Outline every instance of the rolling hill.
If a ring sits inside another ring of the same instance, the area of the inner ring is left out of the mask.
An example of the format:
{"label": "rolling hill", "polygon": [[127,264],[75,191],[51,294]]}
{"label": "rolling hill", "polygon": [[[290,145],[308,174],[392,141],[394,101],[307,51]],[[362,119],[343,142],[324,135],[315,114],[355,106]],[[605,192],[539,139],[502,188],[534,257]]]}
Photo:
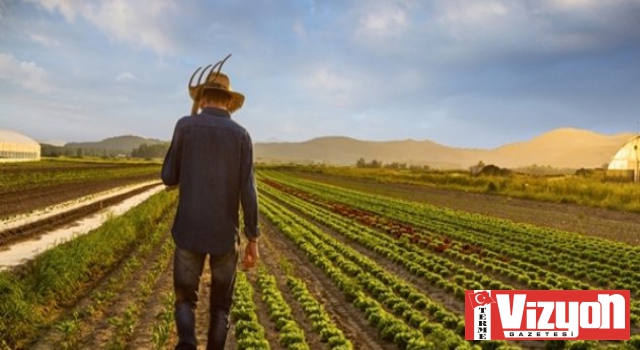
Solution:
{"label": "rolling hill", "polygon": [[[430,141],[405,140],[380,142],[359,140],[347,137],[338,136],[322,137],[302,142],[259,142],[254,144],[254,157],[257,162],[280,163],[323,163],[337,165],[354,165],[360,157],[368,161],[376,159],[386,164],[395,162],[419,165],[428,165],[433,168],[446,169],[467,168],[482,161],[486,164],[494,164],[501,167],[514,168],[536,165],[560,168],[596,168],[608,163],[616,152],[634,134],[628,133],[609,135],[573,128],[563,128],[553,130],[526,141],[509,144],[492,149],[476,149],[451,147]],[[68,143],[63,147],[69,149],[100,150],[130,154],[132,150],[143,144],[152,145],[162,144],[168,142],[160,140],[128,135],[109,138],[98,142]]]}
{"label": "rolling hill", "polygon": [[429,166],[437,168],[465,168],[478,163],[481,159],[485,163],[512,168],[529,166],[535,164],[563,168],[592,168],[599,167],[608,162],[615,153],[633,134],[627,133],[612,135],[605,135],[585,130],[570,128],[563,128],[551,131],[527,141],[505,145],[494,149],[475,149],[448,147],[427,140],[423,141],[410,140],[381,142],[363,141],[345,137],[322,137],[303,142],[255,143],[254,153],[257,161],[287,163],[287,162],[324,163],[339,165],[353,165],[360,157],[369,160],[377,159],[384,163],[397,162]]}
{"label": "rolling hill", "polygon": [[101,141],[96,142],[66,143],[63,147],[77,149],[95,149],[113,151],[120,151],[127,154],[130,154],[132,150],[143,144],[152,145],[166,143],[166,141],[162,141],[157,139],[153,139],[130,135],[122,136],[108,138]]}

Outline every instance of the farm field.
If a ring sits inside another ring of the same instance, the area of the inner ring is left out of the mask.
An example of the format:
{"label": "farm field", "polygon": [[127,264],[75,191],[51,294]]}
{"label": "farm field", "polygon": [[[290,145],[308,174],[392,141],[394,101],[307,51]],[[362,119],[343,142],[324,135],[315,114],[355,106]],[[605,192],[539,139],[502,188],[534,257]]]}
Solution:
{"label": "farm field", "polygon": [[[333,185],[287,172],[260,170],[257,175],[260,200],[260,223],[263,234],[260,245],[261,264],[258,268],[238,273],[228,349],[624,349],[640,349],[640,270],[640,250],[637,245],[464,212],[372,192]],[[99,229],[50,250],[17,269],[0,272],[0,349],[172,349],[176,341],[172,310],[172,242],[169,231],[178,193],[162,191],[121,217],[111,219]],[[632,342],[468,342],[464,340],[464,290],[469,289],[591,289],[630,289],[632,297]],[[205,345],[209,273],[205,267],[198,309],[198,338]]]}
{"label": "farm field", "polygon": [[588,207],[610,209],[635,213],[640,213],[640,187],[632,183],[606,180],[604,170],[580,169],[573,175],[536,175],[511,172],[501,174],[491,173],[472,176],[468,171],[455,170],[451,171],[424,169],[339,167],[321,165],[317,166],[307,166],[289,165],[274,167],[283,170],[293,171],[299,174],[325,175],[329,177],[337,177],[341,179],[374,182],[380,184],[401,184],[427,188],[451,189],[469,193],[488,194],[513,198],[532,199],[543,202],[565,204],[577,204]]}
{"label": "farm field", "polygon": [[25,163],[4,163],[0,165],[0,218],[28,212],[87,195],[116,187],[157,179],[159,175],[160,165],[152,163],[103,162],[72,160],[63,161],[57,160],[44,160],[39,162]]}
{"label": "farm field", "polygon": [[[633,244],[640,244],[640,214],[636,213],[599,207],[547,201],[541,199],[512,197],[508,194],[501,194],[470,192],[448,188],[447,186],[413,182],[407,182],[404,176],[386,175],[384,180],[374,177],[375,172],[371,169],[325,169],[297,167],[292,169],[278,169],[293,176],[328,184],[391,197],[430,204],[473,213],[498,217],[522,223],[526,223],[596,236]],[[635,190],[640,190],[640,186],[629,184],[616,184],[622,188],[631,187]],[[350,175],[341,175],[340,171]],[[386,169],[382,173],[388,173]]]}

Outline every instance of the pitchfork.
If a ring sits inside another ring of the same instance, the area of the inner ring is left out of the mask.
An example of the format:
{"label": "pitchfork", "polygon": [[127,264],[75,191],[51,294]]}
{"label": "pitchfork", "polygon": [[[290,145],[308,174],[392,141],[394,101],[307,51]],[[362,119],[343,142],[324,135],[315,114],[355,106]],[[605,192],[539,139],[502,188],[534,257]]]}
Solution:
{"label": "pitchfork", "polygon": [[[205,85],[210,81],[211,74],[217,69],[215,77],[214,76],[213,81],[215,81],[220,73],[223,65],[227,59],[231,57],[231,54],[228,54],[223,60],[219,61],[214,65],[208,65],[203,69],[200,67],[194,72],[190,80],[188,85],[189,93],[193,101],[191,115],[195,115],[197,113],[200,102]],[[205,73],[211,66],[211,68],[205,79],[203,81],[202,79]],[[199,71],[200,73],[195,85],[193,80]]]}

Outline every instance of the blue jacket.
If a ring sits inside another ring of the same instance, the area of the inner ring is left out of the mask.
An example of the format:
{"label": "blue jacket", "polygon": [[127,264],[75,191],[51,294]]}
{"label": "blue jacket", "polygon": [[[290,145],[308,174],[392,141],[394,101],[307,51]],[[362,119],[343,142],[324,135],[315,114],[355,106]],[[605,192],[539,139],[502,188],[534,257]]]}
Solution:
{"label": "blue jacket", "polygon": [[162,180],[166,186],[179,185],[179,198],[178,207],[172,229],[172,235],[177,246],[186,250],[217,255],[225,253],[232,249],[239,238],[239,206],[242,205],[246,238],[254,238],[259,236],[258,221],[258,204],[253,165],[252,142],[249,134],[244,128],[231,119],[228,111],[216,108],[205,107],[201,114],[181,118],[176,124],[171,144],[164,161],[161,173]]}

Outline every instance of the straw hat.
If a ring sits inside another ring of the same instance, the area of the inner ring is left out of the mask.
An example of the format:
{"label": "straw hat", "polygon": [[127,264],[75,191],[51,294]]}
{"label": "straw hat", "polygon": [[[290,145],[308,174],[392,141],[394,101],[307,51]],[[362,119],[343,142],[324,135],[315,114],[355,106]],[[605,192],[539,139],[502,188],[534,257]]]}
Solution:
{"label": "straw hat", "polygon": [[195,85],[193,85],[193,79],[201,69],[201,67],[196,70],[192,76],[189,83],[189,93],[193,103],[192,114],[195,114],[200,104],[200,99],[202,98],[204,91],[212,91],[225,94],[230,98],[228,110],[232,113],[241,108],[244,101],[244,95],[232,90],[229,77],[220,71],[224,62],[232,55],[228,55],[224,60],[220,61],[213,66],[204,80],[202,79],[206,70],[210,68],[212,65],[207,66],[201,73]]}

